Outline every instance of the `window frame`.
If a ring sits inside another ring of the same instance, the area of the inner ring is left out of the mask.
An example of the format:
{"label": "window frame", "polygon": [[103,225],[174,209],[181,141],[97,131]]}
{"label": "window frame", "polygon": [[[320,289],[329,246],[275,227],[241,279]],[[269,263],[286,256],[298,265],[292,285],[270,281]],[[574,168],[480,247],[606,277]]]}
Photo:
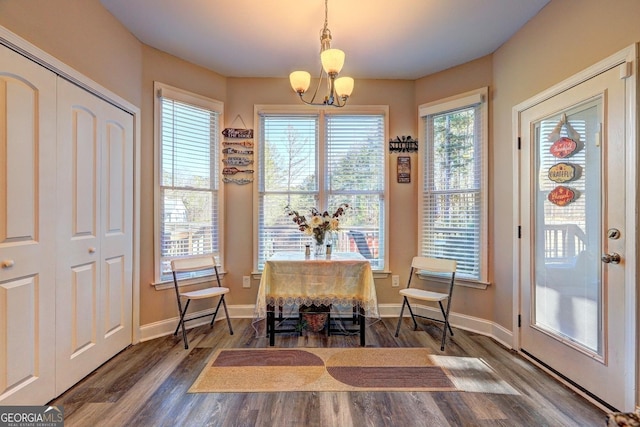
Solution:
{"label": "window frame", "polygon": [[[384,251],[382,269],[373,270],[374,274],[389,273],[389,199],[389,154],[385,143],[389,138],[389,107],[385,105],[358,106],[350,105],[337,109],[320,108],[306,105],[266,105],[255,104],[254,109],[254,122],[256,128],[254,132],[255,150],[255,160],[257,169],[261,165],[261,161],[258,157],[262,147],[257,146],[261,143],[260,114],[303,115],[318,115],[318,148],[317,165],[319,176],[319,186],[318,193],[321,200],[326,199],[328,192],[325,186],[326,181],[324,165],[326,161],[326,138],[324,125],[325,115],[341,115],[376,114],[383,115],[384,143],[383,151],[385,172],[384,173],[383,207],[384,219],[382,227]],[[253,267],[253,275],[259,276],[263,272],[259,268],[259,207],[260,189],[257,182],[253,187]]]}
{"label": "window frame", "polygon": [[[167,98],[218,113],[218,128],[221,132],[224,122],[224,103],[220,101],[165,84],[154,80],[154,192],[154,280],[153,284],[158,289],[165,289],[173,286],[173,279],[162,279],[161,266],[162,261],[161,248],[161,230],[162,224],[161,219],[162,194],[160,181],[162,173],[161,149],[162,143],[162,97]],[[220,275],[224,275],[224,233],[225,227],[224,210],[224,187],[221,172],[214,178],[217,182],[217,199],[218,213],[217,230],[219,251],[212,253],[217,261]],[[193,284],[211,281],[214,276],[213,273],[180,281],[180,286],[187,286]],[[221,151],[221,147],[219,146],[214,149],[217,151],[219,164],[216,169],[222,172]],[[218,135],[221,144],[222,138]]]}
{"label": "window frame", "polygon": [[427,144],[433,143],[427,139],[427,130],[425,120],[427,116],[439,114],[468,108],[478,104],[481,112],[480,125],[482,134],[479,141],[481,158],[480,163],[481,170],[480,177],[480,241],[478,249],[479,253],[479,263],[480,277],[477,279],[456,275],[456,283],[475,287],[486,288],[489,284],[488,259],[488,228],[489,214],[488,195],[489,191],[488,182],[489,126],[488,86],[431,102],[419,105],[418,110],[419,136],[424,140],[423,148],[418,156],[418,176],[419,180],[418,197],[418,222],[417,226],[418,232],[417,253],[426,256],[421,250],[423,242],[423,219],[425,215],[423,204],[425,196],[425,188],[426,162],[425,158]]}

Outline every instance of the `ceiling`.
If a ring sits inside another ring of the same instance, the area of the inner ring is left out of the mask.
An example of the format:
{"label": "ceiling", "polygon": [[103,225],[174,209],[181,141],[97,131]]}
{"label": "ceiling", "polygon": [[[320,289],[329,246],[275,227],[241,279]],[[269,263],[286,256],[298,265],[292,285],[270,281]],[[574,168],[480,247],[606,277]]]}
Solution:
{"label": "ceiling", "polygon": [[[143,43],[214,71],[226,77],[286,77],[292,71],[300,69],[310,71],[314,76],[320,71],[319,50],[319,35],[324,23],[324,0],[100,0],[103,5]],[[343,49],[347,57],[341,75],[357,78],[388,79],[416,79],[493,53],[551,0],[328,0],[328,25],[333,37],[332,47]]]}

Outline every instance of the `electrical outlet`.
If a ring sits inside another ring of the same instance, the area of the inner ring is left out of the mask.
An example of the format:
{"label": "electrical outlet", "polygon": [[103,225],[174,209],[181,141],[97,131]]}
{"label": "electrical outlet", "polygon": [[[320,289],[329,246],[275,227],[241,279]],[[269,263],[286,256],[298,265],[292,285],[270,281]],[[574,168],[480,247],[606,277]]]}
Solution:
{"label": "electrical outlet", "polygon": [[243,276],[243,280],[242,284],[243,288],[250,288],[251,286],[250,280],[250,276]]}
{"label": "electrical outlet", "polygon": [[393,275],[392,278],[392,287],[399,287],[399,276],[397,275]]}

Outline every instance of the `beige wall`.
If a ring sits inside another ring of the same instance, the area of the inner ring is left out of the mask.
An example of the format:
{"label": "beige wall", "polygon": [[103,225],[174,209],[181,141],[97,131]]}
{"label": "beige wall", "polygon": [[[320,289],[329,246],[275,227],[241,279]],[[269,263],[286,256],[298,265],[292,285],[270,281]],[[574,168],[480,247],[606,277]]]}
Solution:
{"label": "beige wall", "polygon": [[139,107],[141,99],[140,83],[142,66],[142,44],[126,29],[96,0],[0,0],[0,24],[81,73],[135,105]]}
{"label": "beige wall", "polygon": [[[258,281],[253,279],[251,289],[241,289],[242,275],[248,275],[252,272],[253,224],[252,203],[253,195],[251,185],[226,184],[225,213],[227,219],[226,240],[226,265],[229,270],[228,283],[234,285],[234,295],[228,299],[238,304],[255,304]],[[403,80],[356,80],[356,86],[348,105],[388,105],[390,118],[389,129],[390,137],[401,135],[415,135],[416,115],[414,96],[414,82]],[[229,78],[227,88],[228,98],[225,107],[225,119],[227,127],[241,127],[241,122],[236,118],[239,114],[247,127],[254,128],[253,108],[255,104],[271,105],[286,104],[301,105],[296,95],[290,87],[288,79],[263,79]],[[414,196],[415,192],[415,181],[410,184],[396,184],[395,179],[395,156],[390,156],[390,219],[390,268],[395,272],[408,265],[417,244],[410,224],[416,224]],[[391,288],[391,279],[376,280],[379,302],[399,302],[397,288]]]}
{"label": "beige wall", "polygon": [[[511,115],[512,107],[550,86],[640,39],[640,1],[634,0],[554,0],[494,54],[451,69],[413,81],[357,80],[351,104],[389,104],[390,118],[390,136],[417,135],[417,105],[484,86],[490,86],[490,212],[489,249],[491,286],[486,290],[457,288],[453,311],[497,322],[510,330],[512,323],[512,245],[515,227],[511,211],[513,196]],[[253,104],[297,104],[286,79],[260,79],[226,78],[141,44],[95,0],[0,0],[0,24],[141,108],[142,115],[141,168],[141,325],[176,317],[174,295],[169,291],[157,291],[149,285],[153,279],[153,80],[202,94],[225,102],[225,125],[239,127],[235,119],[239,114],[248,127],[253,127]],[[241,288],[241,276],[251,273],[252,252],[252,186],[226,185],[226,264],[230,273],[225,279],[234,291],[228,300],[232,304],[253,304],[257,282],[248,290]],[[390,269],[405,282],[407,266],[416,249],[417,182],[399,185],[395,181],[395,155],[390,155]],[[377,280],[380,303],[398,302],[397,289],[391,289],[390,280]],[[412,155],[412,164],[417,167],[416,156]]]}
{"label": "beige wall", "polygon": [[[416,80],[416,113],[419,105],[484,87],[490,87],[489,98],[492,94],[492,57],[489,55],[465,64]],[[467,287],[457,286],[452,301],[452,311],[466,315],[491,320],[494,316],[494,305],[496,286],[492,284],[486,290]],[[490,219],[490,224],[488,232],[489,262],[491,261],[494,244]],[[492,196],[490,191],[489,196],[489,217],[491,220],[492,208]],[[489,159],[489,183],[492,179],[492,163]],[[417,211],[417,201],[414,197],[412,211]],[[493,282],[491,266],[489,272],[489,280]],[[489,138],[489,152],[491,153],[492,147],[491,138]],[[489,107],[490,111],[489,116],[491,121],[491,101]],[[401,283],[407,277],[401,276]],[[424,136],[420,135],[418,139],[422,140]],[[413,224],[417,224],[414,220]]]}
{"label": "beige wall", "polygon": [[[154,280],[154,164],[154,99],[153,86],[156,81],[224,102],[226,101],[226,78],[214,72],[192,64],[153,48],[142,45],[141,100],[141,191],[140,210],[141,224],[140,245],[141,249],[140,264],[140,324],[144,325],[177,316],[175,293],[173,288],[158,291],[151,285]],[[198,309],[199,305],[195,304],[193,309]],[[232,297],[229,302],[233,303]]]}

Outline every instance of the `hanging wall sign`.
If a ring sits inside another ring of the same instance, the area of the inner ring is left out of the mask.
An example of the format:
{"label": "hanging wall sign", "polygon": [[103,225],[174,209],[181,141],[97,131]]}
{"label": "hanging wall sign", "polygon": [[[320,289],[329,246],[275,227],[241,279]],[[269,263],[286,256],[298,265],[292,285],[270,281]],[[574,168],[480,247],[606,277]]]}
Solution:
{"label": "hanging wall sign", "polygon": [[558,206],[565,206],[574,201],[576,196],[575,192],[571,189],[567,187],[563,186],[558,186],[551,191],[548,196],[548,200],[552,203]]}
{"label": "hanging wall sign", "polygon": [[577,143],[572,139],[565,137],[560,138],[551,145],[550,150],[552,155],[557,158],[564,158],[569,156],[576,152],[577,148]]}
{"label": "hanging wall sign", "polygon": [[571,181],[577,179],[579,176],[579,166],[567,163],[558,163],[549,168],[548,175],[549,179],[554,182],[558,183],[562,183]]}
{"label": "hanging wall sign", "polygon": [[411,164],[409,156],[399,156],[397,159],[397,183],[411,183]]}
{"label": "hanging wall sign", "polygon": [[248,155],[253,154],[253,150],[241,150],[229,147],[225,148],[222,151],[223,154],[239,154]]}
{"label": "hanging wall sign", "polygon": [[253,160],[244,157],[240,157],[230,156],[222,160],[223,161],[225,165],[244,166],[249,165],[253,163]]}
{"label": "hanging wall sign", "polygon": [[253,129],[247,129],[229,128],[225,128],[222,132],[222,133],[225,137],[234,138],[253,138]]}
{"label": "hanging wall sign", "polygon": [[252,140],[246,140],[242,141],[225,141],[221,143],[225,146],[235,145],[233,146],[240,146],[248,148],[253,148],[254,145]]}
{"label": "hanging wall sign", "polygon": [[253,170],[245,169],[239,169],[233,166],[234,167],[227,167],[223,168],[222,174],[225,175],[234,175],[238,173],[254,173],[254,171]]}

